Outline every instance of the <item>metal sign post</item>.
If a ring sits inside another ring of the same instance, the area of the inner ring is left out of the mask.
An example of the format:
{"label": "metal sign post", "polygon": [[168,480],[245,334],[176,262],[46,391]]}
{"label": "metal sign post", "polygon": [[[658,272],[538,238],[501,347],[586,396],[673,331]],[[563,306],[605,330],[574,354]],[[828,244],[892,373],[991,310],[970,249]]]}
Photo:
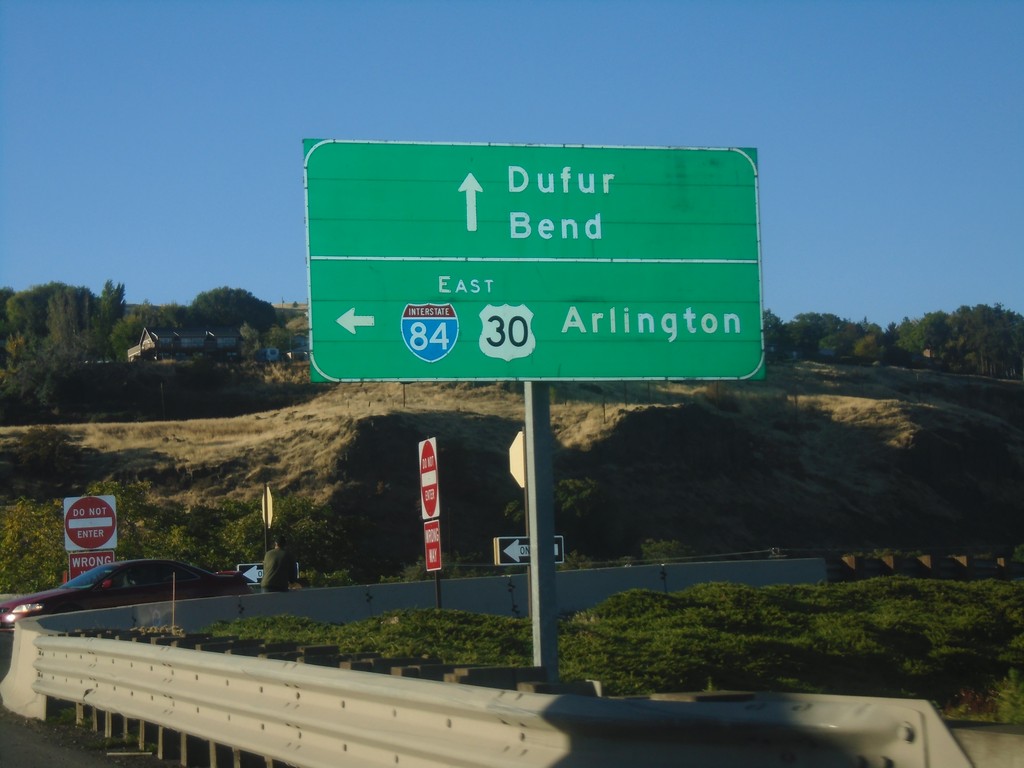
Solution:
{"label": "metal sign post", "polygon": [[525,428],[528,523],[531,552],[536,554],[529,567],[530,595],[530,612],[532,620],[534,665],[544,668],[549,682],[559,681],[558,652],[557,600],[554,556],[540,554],[551,551],[548,547],[554,536],[554,513],[552,461],[553,455],[550,422],[550,397],[548,384],[524,382],[526,420]]}

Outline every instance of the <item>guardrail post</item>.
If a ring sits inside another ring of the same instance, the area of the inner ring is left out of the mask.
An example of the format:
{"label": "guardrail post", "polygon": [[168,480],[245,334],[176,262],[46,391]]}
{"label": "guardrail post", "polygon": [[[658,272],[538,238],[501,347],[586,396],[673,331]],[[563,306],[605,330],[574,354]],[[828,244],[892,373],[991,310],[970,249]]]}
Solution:
{"label": "guardrail post", "polygon": [[170,760],[181,757],[181,748],[180,739],[175,737],[180,735],[176,731],[159,724],[157,734],[157,757],[162,760]]}

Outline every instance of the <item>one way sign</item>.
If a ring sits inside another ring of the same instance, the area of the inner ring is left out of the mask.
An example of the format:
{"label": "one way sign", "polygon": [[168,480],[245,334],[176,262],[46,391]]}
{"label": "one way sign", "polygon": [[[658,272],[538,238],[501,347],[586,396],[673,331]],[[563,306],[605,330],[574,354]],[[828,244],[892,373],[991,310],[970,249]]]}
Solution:
{"label": "one way sign", "polygon": [[237,564],[236,569],[250,583],[256,584],[261,581],[263,574],[263,563],[248,563],[246,564]]}
{"label": "one way sign", "polygon": [[[530,543],[528,537],[497,537],[493,539],[494,565],[528,565],[530,561]],[[564,537],[556,534],[553,547],[554,563],[564,563]]]}
{"label": "one way sign", "polygon": [[[251,584],[259,584],[263,576],[263,563],[247,563],[245,564],[236,564],[236,570]],[[297,579],[299,570],[298,564],[296,564],[296,570],[295,579]]]}

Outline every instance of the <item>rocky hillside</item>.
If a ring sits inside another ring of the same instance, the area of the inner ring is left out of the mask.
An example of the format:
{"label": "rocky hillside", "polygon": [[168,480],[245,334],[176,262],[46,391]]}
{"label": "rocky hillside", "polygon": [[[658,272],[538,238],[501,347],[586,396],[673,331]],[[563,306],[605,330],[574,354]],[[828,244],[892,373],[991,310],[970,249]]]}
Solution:
{"label": "rocky hillside", "polygon": [[[1005,552],[1024,542],[1024,388],[1021,384],[889,368],[865,368],[803,363],[771,366],[765,382],[687,384],[656,382],[558,384],[551,387],[552,423],[556,439],[555,478],[566,512],[555,522],[568,547],[598,559],[638,554],[644,540],[675,540],[702,554],[783,548],[795,551],[960,548]],[[154,366],[147,374],[148,397],[126,394],[122,401],[146,403],[147,415],[201,415],[205,418],[76,423],[60,426],[77,437],[84,452],[80,468],[66,477],[32,478],[18,470],[16,445],[29,426],[0,427],[0,501],[23,496],[42,499],[80,493],[88,482],[103,479],[150,482],[157,496],[187,506],[226,498],[256,500],[264,481],[278,494],[300,494],[371,521],[367,545],[410,563],[423,551],[418,519],[417,442],[433,435],[438,441],[445,544],[469,560],[489,561],[491,537],[522,532],[505,511],[523,497],[508,471],[508,448],[524,419],[521,387],[514,384],[307,384],[299,372],[267,382],[232,373],[196,389],[193,376]]]}

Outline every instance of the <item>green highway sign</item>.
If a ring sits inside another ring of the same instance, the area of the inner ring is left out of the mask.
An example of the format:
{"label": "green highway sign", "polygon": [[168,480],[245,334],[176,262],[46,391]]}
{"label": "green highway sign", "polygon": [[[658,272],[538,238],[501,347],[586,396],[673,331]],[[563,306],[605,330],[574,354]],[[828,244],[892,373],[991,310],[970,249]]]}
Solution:
{"label": "green highway sign", "polygon": [[304,143],[312,379],[321,381],[402,380],[742,379],[763,377],[764,367],[756,151],[735,149],[385,143],[308,140]]}

